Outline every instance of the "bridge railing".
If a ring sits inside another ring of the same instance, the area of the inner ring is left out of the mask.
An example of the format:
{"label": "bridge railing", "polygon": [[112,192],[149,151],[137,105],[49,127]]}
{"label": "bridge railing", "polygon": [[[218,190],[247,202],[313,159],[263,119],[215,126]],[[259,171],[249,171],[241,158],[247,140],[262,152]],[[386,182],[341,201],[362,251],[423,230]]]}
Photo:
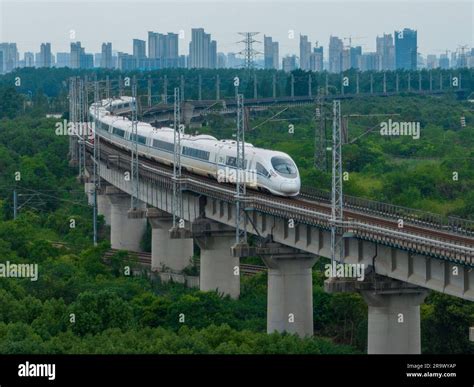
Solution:
{"label": "bridge railing", "polygon": [[436,257],[446,257],[450,260],[466,265],[474,266],[474,247],[465,245],[464,243],[453,241],[431,239],[423,235],[411,232],[408,234],[393,230],[388,230],[382,227],[372,225],[359,222],[343,222],[343,227],[344,232],[363,239],[372,240],[376,240],[385,244],[408,250],[415,250],[428,255]]}
{"label": "bridge railing", "polygon": [[[434,237],[428,233],[421,233],[411,230],[407,232],[389,227],[374,225],[361,219],[360,221],[351,221],[349,232],[353,232],[355,237],[395,246],[423,254],[427,254],[441,258],[459,261],[469,265],[473,265],[474,250],[472,242],[463,240],[458,235],[451,237],[447,236],[438,236]],[[297,221],[328,229],[331,225],[330,213],[323,211],[319,211],[313,206],[302,203],[294,204],[290,201],[283,201],[273,197],[264,197],[251,195],[247,204],[249,208],[272,215],[286,218],[290,217]],[[235,191],[227,187],[217,186],[193,177],[185,177],[185,189],[208,196],[228,201],[233,201]],[[160,184],[170,185],[170,173],[157,166],[150,166],[145,163],[141,165],[143,177],[156,181]],[[120,169],[126,170],[130,166],[129,156],[119,156],[117,161],[112,162]],[[378,214],[382,211],[389,213],[383,203],[373,202]],[[313,197],[318,196],[329,201],[329,193],[324,191],[315,191]],[[363,207],[362,213],[368,213],[367,208]],[[101,158],[105,156],[102,152]]]}
{"label": "bridge railing", "polygon": [[[344,205],[346,208],[396,219],[402,219],[414,224],[427,226],[441,230],[449,231],[458,234],[469,236],[474,236],[474,221],[451,216],[445,216],[421,210],[409,208],[388,203],[385,203],[348,195],[344,195]],[[305,186],[301,193],[303,197],[325,201],[330,203],[331,199],[331,192]]]}

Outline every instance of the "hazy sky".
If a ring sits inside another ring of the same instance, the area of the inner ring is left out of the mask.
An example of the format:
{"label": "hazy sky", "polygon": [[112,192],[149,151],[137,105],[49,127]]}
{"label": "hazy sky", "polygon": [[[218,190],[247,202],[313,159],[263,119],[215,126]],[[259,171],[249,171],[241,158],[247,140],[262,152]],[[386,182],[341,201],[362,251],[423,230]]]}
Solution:
{"label": "hazy sky", "polygon": [[[236,52],[243,47],[238,44],[240,31],[256,31],[261,33],[257,39],[263,41],[263,34],[271,36],[280,43],[280,55],[299,52],[299,34],[307,34],[312,44],[317,41],[327,49],[330,34],[342,37],[353,36],[352,45],[362,45],[364,51],[375,51],[375,36],[406,27],[417,29],[419,52],[439,54],[446,49],[454,50],[460,45],[473,46],[474,28],[474,2],[470,1],[363,1],[272,1],[266,0],[240,1],[230,0],[208,1],[190,0],[173,2],[157,0],[128,1],[122,0],[102,0],[91,2],[72,0],[35,1],[9,0],[0,0],[0,42],[10,41],[17,42],[20,52],[29,51],[38,52],[40,42],[52,42],[52,52],[69,51],[70,42],[80,40],[89,52],[100,52],[100,44],[105,41],[112,42],[114,50],[132,52],[132,38],[146,39],[147,31],[170,32],[184,31],[184,39],[180,40],[180,53],[187,53],[191,27],[204,27],[218,43],[218,51]],[[294,39],[289,39],[289,30],[294,30]],[[70,39],[70,30],[75,31],[75,39]],[[257,44],[256,48],[263,52],[263,44]]]}

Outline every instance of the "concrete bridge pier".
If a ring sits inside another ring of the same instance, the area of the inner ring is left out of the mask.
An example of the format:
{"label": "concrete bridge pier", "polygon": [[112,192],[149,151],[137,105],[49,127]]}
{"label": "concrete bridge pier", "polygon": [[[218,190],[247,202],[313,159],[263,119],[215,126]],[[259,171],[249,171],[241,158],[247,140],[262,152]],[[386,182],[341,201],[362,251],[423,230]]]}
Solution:
{"label": "concrete bridge pier", "polygon": [[[140,243],[146,228],[146,219],[138,214],[136,210],[134,212],[130,212],[130,206],[131,200],[129,195],[123,193],[115,187],[111,186],[106,188],[107,194],[111,203],[110,210],[111,236],[111,247],[115,249],[134,251],[141,251]],[[145,213],[145,203],[140,202],[140,207]]]}
{"label": "concrete bridge pier", "polygon": [[296,255],[283,254],[262,256],[263,259],[268,268],[267,313],[267,333],[273,333],[274,331],[281,332],[295,333],[302,337],[313,335],[313,295],[312,268],[318,258],[313,255],[296,253]]}
{"label": "concrete bridge pier", "polygon": [[151,267],[152,271],[163,271],[180,272],[190,264],[193,253],[193,238],[174,239],[170,237],[170,230],[173,226],[172,215],[155,208],[149,208],[147,212],[147,216],[152,228],[152,260]]}
{"label": "concrete bridge pier", "polygon": [[199,219],[192,223],[192,231],[196,241],[201,250],[200,261],[200,291],[216,291],[220,294],[229,296],[234,299],[238,298],[240,294],[240,259],[231,255],[231,248],[235,243],[235,229],[207,219]]}
{"label": "concrete bridge pier", "polygon": [[103,190],[97,193],[97,212],[98,214],[103,216],[104,218],[105,224],[109,226],[111,225],[111,204],[108,194],[107,196]]}
{"label": "concrete bridge pier", "polygon": [[421,288],[416,288],[412,289],[401,289],[397,292],[389,291],[360,291],[368,306],[368,354],[421,354],[420,306],[429,292],[425,289]]}

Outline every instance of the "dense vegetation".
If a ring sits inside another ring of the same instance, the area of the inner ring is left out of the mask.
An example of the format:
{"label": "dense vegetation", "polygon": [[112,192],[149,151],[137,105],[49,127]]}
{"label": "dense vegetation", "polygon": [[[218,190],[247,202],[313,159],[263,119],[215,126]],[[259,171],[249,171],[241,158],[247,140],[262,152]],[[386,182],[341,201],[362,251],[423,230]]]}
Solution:
{"label": "dense vegetation", "polygon": [[[75,171],[69,167],[67,157],[67,138],[54,135],[55,119],[42,118],[51,110],[51,96],[37,90],[29,98],[10,86],[0,86],[0,261],[39,263],[39,280],[0,278],[0,353],[363,353],[366,347],[367,307],[359,294],[328,294],[324,292],[322,270],[315,266],[313,295],[315,338],[303,339],[290,335],[266,334],[266,276],[261,274],[251,278],[242,277],[242,295],[238,301],[172,284],[162,284],[145,276],[133,277],[124,275],[124,266],[137,265],[118,254],[108,266],[100,260],[108,245],[104,241],[97,248],[92,247],[91,209],[87,206],[82,187],[75,179]],[[386,139],[373,133],[344,148],[346,169],[351,175],[345,186],[346,192],[433,211],[470,217],[474,216],[473,135],[472,106],[449,97],[406,97],[395,98],[354,100],[343,104],[344,114],[399,113],[397,120],[421,121],[421,139],[399,138]],[[294,157],[302,173],[305,184],[328,188],[329,173],[316,171],[313,166],[314,125],[312,121],[313,108],[303,107],[284,112],[277,117],[286,121],[270,121],[248,132],[248,139],[258,145],[269,146],[286,151]],[[467,341],[467,327],[474,325],[474,303],[433,292],[422,307],[422,351],[429,353],[474,353],[473,346]],[[211,115],[200,130],[227,136],[231,134],[232,120]],[[380,123],[380,117],[362,117],[350,122],[349,138],[355,138],[366,129]],[[12,221],[12,192],[15,187],[21,195],[19,217]],[[251,116],[252,129],[272,116],[272,111]],[[32,85],[54,76],[38,73],[30,74]],[[459,172],[459,182],[449,180],[454,168]],[[294,123],[295,134],[288,134],[288,123]],[[466,127],[460,127],[460,115],[466,116]],[[15,181],[15,172],[21,172],[21,180]],[[105,234],[106,230],[101,222],[101,232]],[[76,222],[72,229],[70,219]]]}

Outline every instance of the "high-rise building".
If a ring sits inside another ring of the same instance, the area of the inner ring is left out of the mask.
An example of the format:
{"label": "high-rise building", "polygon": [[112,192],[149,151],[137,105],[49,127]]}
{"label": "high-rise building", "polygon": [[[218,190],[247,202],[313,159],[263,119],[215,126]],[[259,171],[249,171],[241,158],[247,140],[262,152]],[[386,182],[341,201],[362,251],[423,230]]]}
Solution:
{"label": "high-rise building", "polygon": [[431,55],[427,55],[427,59],[426,64],[428,69],[434,69],[438,67],[438,60],[436,55],[430,54]]}
{"label": "high-rise building", "polygon": [[279,63],[279,44],[278,42],[274,42],[272,43],[273,49],[273,68],[278,69],[280,68]]}
{"label": "high-rise building", "polygon": [[71,47],[70,56],[70,67],[74,69],[90,69],[94,67],[94,55],[90,53],[85,53],[85,49],[82,47],[80,42],[74,42],[69,46]]}
{"label": "high-rise building", "polygon": [[51,44],[49,43],[42,43],[40,47],[39,64],[37,67],[51,67]]}
{"label": "high-rise building", "polygon": [[296,69],[297,67],[297,62],[295,54],[290,56],[288,55],[282,59],[282,67],[283,71],[288,72],[290,72]]}
{"label": "high-rise building", "polygon": [[417,32],[418,31],[406,28],[401,31],[395,31],[395,60],[397,69],[416,70],[417,68]]}
{"label": "high-rise building", "polygon": [[118,69],[122,71],[127,71],[136,70],[138,67],[138,58],[133,55],[127,54],[128,53],[119,52],[118,55]]}
{"label": "high-rise building", "polygon": [[19,56],[16,43],[0,43],[0,52],[2,52],[2,73],[7,73],[13,71],[18,65],[19,60]]}
{"label": "high-rise building", "polygon": [[468,67],[468,57],[464,51],[463,49],[459,54],[457,60],[457,67],[460,68],[464,68]]}
{"label": "high-rise building", "polygon": [[380,70],[395,70],[395,49],[393,41],[393,38],[391,34],[384,34],[380,37],[376,36],[376,51],[381,59],[381,66]]}
{"label": "high-rise building", "polygon": [[158,33],[157,33],[150,31],[148,33],[148,57],[151,58],[157,58],[157,53],[156,51],[158,43]]}
{"label": "high-rise building", "polygon": [[189,49],[188,68],[215,68],[217,64],[217,42],[211,39],[211,35],[204,32],[204,28],[193,28],[191,34],[191,41],[189,45]]}
{"label": "high-rise building", "polygon": [[143,40],[137,39],[133,39],[133,56],[138,59],[141,59],[146,57],[146,42]]}
{"label": "high-rise building", "polygon": [[179,51],[179,34],[173,33],[163,34],[149,31],[148,34],[148,58],[158,59],[159,68],[166,68],[179,67],[180,62]]}
{"label": "high-rise building", "polygon": [[358,59],[362,54],[362,48],[361,46],[357,46],[355,47],[350,47],[349,52],[350,50],[350,68],[354,69],[358,69]]}
{"label": "high-rise building", "polygon": [[238,57],[236,53],[231,52],[227,54],[227,64],[228,68],[239,68],[243,66],[243,59]]}
{"label": "high-rise building", "polygon": [[310,57],[310,70],[312,71],[319,72],[323,71],[324,67],[323,66],[323,47],[321,46],[319,47],[314,47],[313,52]]}
{"label": "high-rise building", "polygon": [[360,69],[360,71],[378,71],[381,62],[380,55],[375,52],[367,52],[369,53],[364,53],[359,56],[358,57],[358,69]]}
{"label": "high-rise building", "polygon": [[92,69],[94,66],[94,55],[90,53],[84,53],[81,55],[80,62],[80,68],[83,69]]}
{"label": "high-rise building", "polygon": [[300,67],[303,70],[309,70],[310,68],[311,45],[311,42],[308,41],[308,36],[306,35],[300,35]]}
{"label": "high-rise building", "polygon": [[273,42],[272,37],[268,36],[264,36],[264,69],[279,69],[279,46],[278,42]]}
{"label": "high-rise building", "polygon": [[441,54],[439,60],[439,68],[444,69],[449,69],[450,63],[449,59],[447,55],[448,54]]}
{"label": "high-rise building", "polygon": [[112,57],[112,43],[108,42],[102,44],[101,53],[101,58],[100,67],[105,68],[109,68],[107,69],[113,68]]}
{"label": "high-rise building", "polygon": [[341,70],[344,71],[348,70],[351,66],[351,52],[350,47],[345,47],[347,48],[343,48],[341,56]]}
{"label": "high-rise building", "polygon": [[187,66],[187,56],[183,54],[179,56],[179,68],[186,68]]}
{"label": "high-rise building", "polygon": [[101,61],[102,63],[101,57],[102,59],[102,53],[94,53],[94,67],[96,68],[100,68],[101,66]]}
{"label": "high-rise building", "polygon": [[35,65],[34,53],[30,52],[25,52],[24,55],[24,67],[34,67]]}
{"label": "high-rise building", "polygon": [[329,43],[329,71],[333,73],[340,73],[342,70],[342,65],[343,45],[343,41],[337,37],[331,35]]}
{"label": "high-rise building", "polygon": [[[168,32],[168,34],[164,36],[164,67],[169,68],[174,68],[179,67],[179,35],[175,33]],[[215,54],[217,57],[217,52]]]}
{"label": "high-rise building", "polygon": [[73,69],[77,69],[81,68],[81,61],[82,57],[84,54],[84,48],[81,47],[81,42],[74,42],[70,44],[71,49],[70,52],[70,67]]}
{"label": "high-rise building", "polygon": [[217,54],[217,68],[219,69],[223,68],[227,68],[227,57],[225,53],[220,52],[218,53]]}
{"label": "high-rise building", "polygon": [[70,53],[64,52],[58,52],[57,55],[57,60],[56,67],[70,67]]}

